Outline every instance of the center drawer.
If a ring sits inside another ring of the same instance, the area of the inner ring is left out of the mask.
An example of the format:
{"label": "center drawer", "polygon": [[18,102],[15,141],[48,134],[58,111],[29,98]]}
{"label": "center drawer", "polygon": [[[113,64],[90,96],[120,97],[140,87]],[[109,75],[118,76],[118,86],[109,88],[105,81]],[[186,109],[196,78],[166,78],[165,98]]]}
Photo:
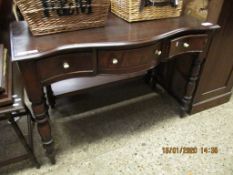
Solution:
{"label": "center drawer", "polygon": [[37,63],[37,70],[39,75],[42,82],[45,83],[49,82],[49,83],[57,81],[79,75],[81,76],[86,75],[92,75],[95,73],[96,67],[96,61],[94,58],[92,53],[86,52],[82,52],[80,53],[68,54],[60,55],[39,60]]}
{"label": "center drawer", "polygon": [[159,62],[159,58],[162,54],[161,49],[161,45],[159,44],[155,44],[157,45],[152,45],[150,46],[132,49],[126,50],[100,50],[98,53],[98,71],[99,73],[114,74],[120,74],[137,72],[147,70],[156,66]]}

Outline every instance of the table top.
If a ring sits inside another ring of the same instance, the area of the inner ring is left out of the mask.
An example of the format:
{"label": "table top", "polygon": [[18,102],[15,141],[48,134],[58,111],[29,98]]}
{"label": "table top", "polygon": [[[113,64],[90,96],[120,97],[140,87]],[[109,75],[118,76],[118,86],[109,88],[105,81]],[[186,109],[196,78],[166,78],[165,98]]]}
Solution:
{"label": "table top", "polygon": [[95,28],[77,31],[60,33],[56,34],[40,36],[33,36],[29,30],[26,22],[15,22],[11,24],[11,49],[12,61],[21,61],[27,59],[35,59],[48,56],[54,54],[58,53],[65,50],[83,49],[90,48],[103,48],[112,47],[142,45],[142,44],[155,42],[166,37],[172,36],[179,33],[183,32],[192,31],[203,31],[220,27],[216,25],[204,25],[198,20],[190,16],[183,16],[176,18],[172,18],[148,21],[141,22],[129,23],[118,17],[110,13],[107,23],[105,27]]}

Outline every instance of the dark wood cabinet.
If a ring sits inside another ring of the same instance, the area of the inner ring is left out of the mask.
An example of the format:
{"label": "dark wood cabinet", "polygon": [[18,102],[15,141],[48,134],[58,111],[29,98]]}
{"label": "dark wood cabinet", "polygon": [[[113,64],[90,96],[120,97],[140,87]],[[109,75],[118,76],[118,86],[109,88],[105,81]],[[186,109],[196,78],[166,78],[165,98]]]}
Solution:
{"label": "dark wood cabinet", "polygon": [[233,12],[232,14],[233,8],[233,1],[225,0],[223,4],[222,9],[218,18],[218,23],[221,27],[221,29],[214,38],[210,47],[206,61],[204,65],[202,73],[197,90],[195,95],[194,102],[191,112],[194,113],[223,103],[229,101],[232,92],[233,82],[233,43],[232,45],[233,37]]}

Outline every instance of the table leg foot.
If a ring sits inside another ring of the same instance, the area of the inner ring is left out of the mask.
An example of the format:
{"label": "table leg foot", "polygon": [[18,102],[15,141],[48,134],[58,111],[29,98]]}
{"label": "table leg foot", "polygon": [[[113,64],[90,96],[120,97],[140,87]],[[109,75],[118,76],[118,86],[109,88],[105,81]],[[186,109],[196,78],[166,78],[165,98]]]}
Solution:
{"label": "table leg foot", "polygon": [[34,164],[37,169],[40,169],[41,165],[37,162],[35,163]]}
{"label": "table leg foot", "polygon": [[56,164],[55,154],[54,145],[53,141],[51,139],[50,143],[44,143],[43,146],[46,151],[46,155],[50,161],[50,163],[54,165],[55,164]]}
{"label": "table leg foot", "polygon": [[56,163],[56,161],[55,156],[51,156],[50,158],[49,156],[49,159],[52,165],[55,165]]}
{"label": "table leg foot", "polygon": [[181,107],[180,112],[180,118],[183,118],[188,116],[187,112],[186,111],[183,107]]}

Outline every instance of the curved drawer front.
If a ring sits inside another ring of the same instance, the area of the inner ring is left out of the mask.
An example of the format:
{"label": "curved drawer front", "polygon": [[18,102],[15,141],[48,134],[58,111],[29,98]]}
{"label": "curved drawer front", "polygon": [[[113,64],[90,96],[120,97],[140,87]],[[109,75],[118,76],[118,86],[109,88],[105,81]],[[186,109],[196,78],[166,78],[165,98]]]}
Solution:
{"label": "curved drawer front", "polygon": [[202,34],[200,35],[188,35],[171,40],[170,43],[169,57],[171,57],[182,54],[192,52],[203,52],[205,48],[206,42],[207,44],[207,39],[208,39],[206,34]]}
{"label": "curved drawer front", "polygon": [[[67,78],[74,76],[80,75],[91,75],[95,73],[96,67],[94,58],[92,54],[93,53],[83,52],[85,53],[70,54],[60,55],[55,57],[51,57],[39,60],[37,63],[37,67],[40,78],[43,83],[49,82],[49,83]],[[45,70],[45,66],[46,64],[46,68]]]}
{"label": "curved drawer front", "polygon": [[147,70],[153,67],[158,64],[160,55],[161,55],[161,48],[160,44],[156,44],[158,45],[155,45],[144,47],[134,49],[124,50],[100,50],[98,53],[98,72],[101,73],[117,74],[130,73]]}

